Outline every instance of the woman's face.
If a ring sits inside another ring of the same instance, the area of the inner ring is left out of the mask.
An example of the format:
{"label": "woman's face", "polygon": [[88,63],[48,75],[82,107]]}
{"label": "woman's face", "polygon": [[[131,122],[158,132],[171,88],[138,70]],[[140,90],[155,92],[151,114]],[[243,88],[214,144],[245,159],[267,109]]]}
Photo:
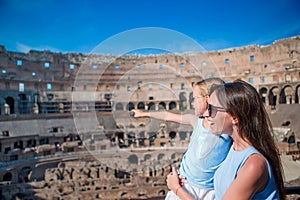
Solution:
{"label": "woman's face", "polygon": [[197,86],[194,86],[193,91],[193,99],[192,104],[195,110],[195,115],[198,116],[203,116],[204,113],[206,109],[206,104],[207,102],[206,97],[201,95],[200,92],[199,86],[195,85]]}
{"label": "woman's face", "polygon": [[225,108],[220,103],[216,95],[217,95],[216,92],[213,92],[210,97],[208,103],[207,109],[204,114],[208,121],[208,123],[213,134],[219,135],[219,134],[223,133],[231,135],[231,134],[233,130],[232,125],[233,127],[233,120],[232,116],[228,113],[227,113]]}

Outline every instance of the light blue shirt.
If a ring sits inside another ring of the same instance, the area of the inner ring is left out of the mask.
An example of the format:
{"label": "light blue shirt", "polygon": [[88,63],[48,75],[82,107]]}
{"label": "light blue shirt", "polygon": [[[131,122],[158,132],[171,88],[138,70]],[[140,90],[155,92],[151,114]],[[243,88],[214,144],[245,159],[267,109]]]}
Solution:
{"label": "light blue shirt", "polygon": [[[250,155],[255,154],[260,154],[253,146],[241,151],[235,151],[232,146],[227,157],[216,172],[215,175],[215,196],[216,200],[220,200],[228,189],[231,184],[235,179],[239,170],[243,165]],[[268,161],[267,162],[269,174],[269,180],[265,188],[262,192],[255,194],[252,199],[261,200],[276,200],[280,198],[276,189],[276,185],[272,171]]]}
{"label": "light blue shirt", "polygon": [[194,129],[190,139],[190,143],[187,150],[182,159],[179,171],[180,174],[186,177],[186,181],[193,186],[198,188],[209,189],[214,189],[214,175],[221,163],[226,157],[232,143],[231,139],[228,135],[224,134],[220,135],[221,136],[214,135],[207,129],[203,128],[203,119],[199,118],[197,123]]}

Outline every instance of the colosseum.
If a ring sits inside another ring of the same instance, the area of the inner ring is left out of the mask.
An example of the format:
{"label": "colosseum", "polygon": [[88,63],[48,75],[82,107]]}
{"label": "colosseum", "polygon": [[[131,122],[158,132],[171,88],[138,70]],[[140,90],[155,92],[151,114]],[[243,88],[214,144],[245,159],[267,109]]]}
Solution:
{"label": "colosseum", "polygon": [[[279,146],[284,169],[286,186],[300,186],[300,125],[298,121],[300,114],[300,36],[275,41],[267,46],[254,45],[208,52],[194,52],[178,54],[131,55],[116,56],[95,54],[67,53],[55,53],[48,51],[31,51],[24,53],[7,51],[4,46],[0,46],[0,155],[0,189],[1,199],[123,199],[162,199],[168,191],[165,180],[172,166],[178,166],[182,156],[186,149],[192,132],[192,127],[158,120],[132,117],[130,110],[141,109],[153,112],[160,110],[169,110],[176,113],[193,113],[191,102],[192,87],[195,82],[210,77],[220,77],[226,81],[242,79],[254,85],[260,95],[274,125],[274,136]],[[296,198],[299,193],[299,188],[291,197]]]}

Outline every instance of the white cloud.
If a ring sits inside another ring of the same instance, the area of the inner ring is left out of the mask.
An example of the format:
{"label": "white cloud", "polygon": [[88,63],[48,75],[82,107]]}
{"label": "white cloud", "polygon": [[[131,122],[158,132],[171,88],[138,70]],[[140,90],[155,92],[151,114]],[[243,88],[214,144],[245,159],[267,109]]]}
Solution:
{"label": "white cloud", "polygon": [[17,51],[25,53],[27,53],[31,50],[43,51],[48,50],[52,52],[62,52],[62,51],[56,48],[49,46],[41,46],[35,47],[27,45],[20,43],[16,43],[16,47]]}

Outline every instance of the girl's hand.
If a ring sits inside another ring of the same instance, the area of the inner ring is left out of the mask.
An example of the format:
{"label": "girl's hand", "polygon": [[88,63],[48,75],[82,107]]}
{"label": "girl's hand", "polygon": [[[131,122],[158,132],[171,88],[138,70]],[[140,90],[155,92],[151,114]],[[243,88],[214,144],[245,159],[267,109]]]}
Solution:
{"label": "girl's hand", "polygon": [[181,183],[180,183],[181,181],[178,174],[177,170],[175,170],[175,167],[172,167],[172,172],[170,172],[167,176],[167,184],[168,188],[174,192],[175,194],[176,190],[177,189],[179,188],[177,187],[181,187]]}
{"label": "girl's hand", "polygon": [[181,186],[182,186],[187,183],[186,181],[186,177],[179,174],[178,178],[179,176],[179,182]]}

